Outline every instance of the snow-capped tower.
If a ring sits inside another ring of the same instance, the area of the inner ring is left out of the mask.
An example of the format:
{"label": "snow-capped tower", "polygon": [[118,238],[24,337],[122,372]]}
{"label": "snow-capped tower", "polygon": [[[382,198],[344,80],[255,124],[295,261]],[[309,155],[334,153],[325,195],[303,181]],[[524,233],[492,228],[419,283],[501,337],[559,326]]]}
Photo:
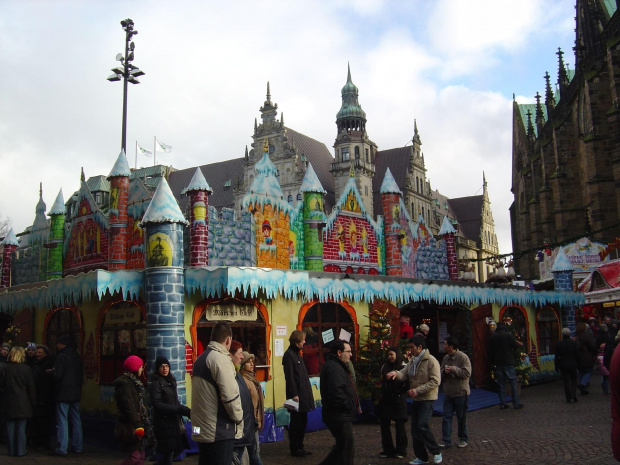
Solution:
{"label": "snow-capped tower", "polygon": [[51,218],[49,235],[48,248],[47,273],[47,279],[61,278],[63,269],[63,245],[65,237],[65,207],[63,193],[61,188],[51,209],[48,214]]}
{"label": "snow-capped tower", "polygon": [[449,280],[458,281],[458,260],[456,252],[455,235],[456,231],[447,216],[445,216],[439,233],[444,239],[446,244]]}
{"label": "snow-capped tower", "polygon": [[109,263],[108,267],[109,271],[123,270],[127,268],[127,262],[128,240],[129,235],[128,228],[128,205],[129,179],[131,172],[127,161],[124,149],[122,149],[113,168],[107,178],[110,182],[110,194],[109,223],[110,230],[109,249]]}
{"label": "snow-capped tower", "polygon": [[402,234],[401,229],[401,215],[405,213],[400,211],[401,198],[402,194],[389,168],[387,168],[380,190],[382,201],[384,220],[385,254],[385,263],[386,275],[391,276],[398,276],[402,275],[402,262],[401,239]]}
{"label": "snow-capped tower", "polygon": [[11,286],[11,268],[13,252],[17,249],[19,244],[12,228],[11,228],[2,242],[0,243],[3,247],[3,259],[1,271],[0,284],[0,288],[6,288]]}
{"label": "snow-capped tower", "polygon": [[147,359],[150,366],[154,366],[156,355],[165,356],[170,362],[170,370],[177,380],[180,403],[186,404],[185,373],[184,299],[184,272],[183,229],[188,223],[182,213],[173,195],[167,182],[164,178],[158,188],[140,224],[145,231],[146,256],[144,285],[147,314]]}
{"label": "snow-capped tower", "polygon": [[303,196],[303,220],[304,242],[304,251],[305,269],[311,271],[323,271],[323,227],[327,221],[323,209],[325,192],[311,164],[309,164],[301,186],[300,191]]}
{"label": "snow-capped tower", "polygon": [[290,216],[292,212],[292,207],[285,199],[276,175],[277,169],[268,156],[269,144],[266,137],[264,145],[264,154],[261,160],[255,164],[256,176],[249,190],[242,199],[242,207],[252,213],[256,226],[256,266],[281,269],[289,269],[290,265],[289,245],[290,237]]}
{"label": "snow-capped tower", "polygon": [[208,196],[213,192],[199,167],[198,166],[189,184],[181,193],[189,197],[190,223],[190,243],[189,248],[190,266],[195,267],[208,266]]}

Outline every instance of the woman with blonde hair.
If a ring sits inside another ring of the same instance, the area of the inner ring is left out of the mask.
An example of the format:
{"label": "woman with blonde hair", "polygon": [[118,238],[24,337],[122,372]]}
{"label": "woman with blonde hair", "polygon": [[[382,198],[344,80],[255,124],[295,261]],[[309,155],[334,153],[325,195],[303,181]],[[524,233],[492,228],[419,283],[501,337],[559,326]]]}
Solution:
{"label": "woman with blonde hair", "polygon": [[3,409],[6,419],[6,427],[8,439],[8,450],[9,456],[23,456],[27,455],[26,444],[26,428],[27,420],[33,416],[33,407],[36,402],[36,391],[31,368],[24,363],[26,359],[26,352],[24,348],[16,346],[12,348],[8,356],[7,361],[0,373],[0,389],[2,393]]}
{"label": "woman with blonde hair", "polygon": [[264,424],[264,405],[262,389],[260,383],[255,376],[255,355],[244,351],[242,357],[240,368],[240,372],[246,384],[251,396],[253,407],[254,415],[256,422],[256,429],[252,445],[247,448],[249,457],[250,465],[262,465],[262,461],[260,458],[259,433],[262,429]]}

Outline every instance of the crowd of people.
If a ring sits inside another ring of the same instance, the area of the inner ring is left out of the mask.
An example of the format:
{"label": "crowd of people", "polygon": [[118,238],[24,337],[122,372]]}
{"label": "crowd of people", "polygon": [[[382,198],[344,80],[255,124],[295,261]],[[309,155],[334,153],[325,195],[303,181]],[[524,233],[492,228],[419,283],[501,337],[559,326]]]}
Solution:
{"label": "crowd of people", "polygon": [[[113,435],[126,455],[122,465],[142,465],[149,450],[159,465],[170,465],[175,457],[189,447],[184,418],[191,418],[191,435],[199,450],[199,464],[261,465],[259,434],[265,422],[262,387],[255,375],[255,357],[234,339],[229,323],[219,322],[212,328],[211,341],[194,363],[192,382],[192,410],[179,401],[176,380],[165,357],[158,356],[150,383],[144,383],[145,362],[139,357],[131,354],[123,363],[123,374],[114,381],[117,417]],[[409,420],[414,457],[409,464],[443,463],[442,450],[455,444],[459,449],[469,446],[467,414],[472,366],[469,357],[460,350],[458,340],[450,336],[444,338],[441,364],[430,352],[427,345],[428,326],[424,324],[405,332],[407,354],[399,346],[387,347],[387,357],[380,369],[381,393],[374,412],[381,425],[381,458],[407,458],[408,438],[405,426]],[[2,430],[10,456],[25,456],[28,446],[45,449],[58,456],[82,453],[83,441],[80,408],[83,374],[81,358],[69,335],[58,338],[55,357],[47,346],[30,343],[25,348],[4,343],[0,349],[0,382]],[[594,321],[577,323],[574,337],[569,328],[563,328],[555,350],[555,368],[561,375],[566,403],[578,402],[577,393],[589,395],[590,381],[595,365],[601,377],[601,393],[612,397],[612,444],[615,457],[620,461],[620,351],[614,351],[620,339],[619,323],[608,316],[600,326]],[[336,442],[320,465],[353,464],[355,453],[353,423],[361,413],[352,359],[352,347],[348,341],[333,340],[320,371],[320,387],[323,421]],[[289,336],[290,345],[282,358],[290,420],[288,430],[290,453],[294,458],[312,455],[303,445],[309,412],[315,408],[314,397],[302,352],[306,339],[305,331],[295,330]],[[501,321],[489,339],[488,350],[499,392],[500,408],[508,408],[505,385],[510,384],[512,405],[516,410],[523,408],[516,381],[514,354],[520,343]],[[443,414],[440,441],[436,440],[429,425],[440,384],[443,390]],[[49,445],[54,425],[56,430],[56,447]],[[454,417],[457,425],[456,441],[452,433]]]}

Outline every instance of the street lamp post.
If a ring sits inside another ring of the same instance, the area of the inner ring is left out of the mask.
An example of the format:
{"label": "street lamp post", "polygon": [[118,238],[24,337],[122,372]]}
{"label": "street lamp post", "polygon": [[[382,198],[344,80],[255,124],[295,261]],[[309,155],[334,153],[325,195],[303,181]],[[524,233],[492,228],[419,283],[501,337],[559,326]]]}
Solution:
{"label": "street lamp post", "polygon": [[106,79],[112,82],[123,80],[123,109],[122,132],[122,138],[121,142],[123,151],[126,153],[126,139],[127,117],[127,100],[128,82],[135,84],[139,84],[137,77],[146,74],[133,64],[135,44],[131,39],[135,35],[139,33],[133,29],[135,23],[130,19],[126,19],[119,22],[126,34],[125,47],[125,52],[124,57],[120,52],[116,56],[116,60],[120,62],[122,66],[118,66],[112,69],[113,74]]}

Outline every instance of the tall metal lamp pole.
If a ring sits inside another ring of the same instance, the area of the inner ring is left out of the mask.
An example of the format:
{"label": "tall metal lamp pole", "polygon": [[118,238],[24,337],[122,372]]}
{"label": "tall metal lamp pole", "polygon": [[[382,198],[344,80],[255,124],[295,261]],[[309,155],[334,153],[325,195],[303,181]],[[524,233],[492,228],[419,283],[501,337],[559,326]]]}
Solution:
{"label": "tall metal lamp pole", "polygon": [[126,19],[119,22],[126,34],[125,47],[125,52],[124,57],[120,52],[116,56],[116,60],[120,62],[122,66],[118,66],[112,69],[113,74],[106,79],[112,82],[123,80],[123,109],[122,132],[122,141],[121,139],[122,149],[126,152],[126,139],[127,117],[127,100],[128,82],[135,84],[139,84],[137,77],[146,74],[133,64],[135,44],[131,39],[135,35],[139,33],[133,29],[135,23],[130,19]]}

